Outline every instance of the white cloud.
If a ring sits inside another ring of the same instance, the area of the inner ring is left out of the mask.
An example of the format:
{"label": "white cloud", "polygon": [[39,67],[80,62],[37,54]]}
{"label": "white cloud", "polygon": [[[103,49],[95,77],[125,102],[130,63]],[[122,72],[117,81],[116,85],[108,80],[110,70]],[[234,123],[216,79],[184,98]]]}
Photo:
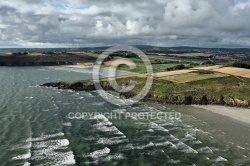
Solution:
{"label": "white cloud", "polygon": [[202,26],[207,23],[205,21],[209,22],[214,12],[212,7],[211,6],[208,2],[209,1],[199,0],[184,0],[186,1],[180,0],[175,0],[168,3],[165,9],[164,18],[167,24],[168,24],[173,27],[177,28],[190,27],[197,27]]}
{"label": "white cloud", "polygon": [[11,44],[31,47],[33,42],[34,46],[69,46],[105,45],[118,44],[147,44],[167,46],[179,45],[202,46],[201,45],[214,47],[223,46],[239,46],[246,47],[250,46],[250,25],[249,21],[250,13],[250,0],[157,0],[153,1],[139,0],[116,1],[110,0],[103,1],[91,0],[82,1],[80,0],[60,0],[56,1],[44,0],[39,1],[27,0],[14,0],[10,1],[3,1],[0,5],[0,35],[1,43]]}

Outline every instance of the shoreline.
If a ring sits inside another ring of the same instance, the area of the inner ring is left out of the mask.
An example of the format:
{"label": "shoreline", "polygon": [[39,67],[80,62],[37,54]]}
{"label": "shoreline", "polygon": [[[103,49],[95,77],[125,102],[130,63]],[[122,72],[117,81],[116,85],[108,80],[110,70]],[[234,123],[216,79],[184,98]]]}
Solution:
{"label": "shoreline", "polygon": [[[250,109],[247,107],[240,107],[236,105],[232,105],[230,106],[225,103],[224,104],[224,105],[220,104],[212,103],[205,104],[201,102],[201,104],[199,101],[186,104],[185,101],[168,100],[152,96],[146,96],[142,101],[146,102],[150,102],[162,104],[181,105],[191,106],[191,107],[200,109],[201,110],[207,111],[222,115],[246,124],[250,124]],[[46,83],[39,86],[51,87],[59,89],[70,89],[74,91],[90,91],[95,90],[95,86],[91,82],[87,83],[78,82],[70,83],[69,84],[64,82],[54,82],[50,83]],[[126,98],[129,97],[133,96],[135,94],[123,93],[125,94],[121,94],[121,96]],[[106,85],[105,87],[104,85],[104,89],[113,91],[112,90],[110,86]]]}
{"label": "shoreline", "polygon": [[236,120],[243,123],[250,124],[250,109],[246,108],[234,107],[225,106],[213,105],[191,105],[192,107],[205,110],[206,111],[208,111],[225,116],[230,118],[231,119]]}
{"label": "shoreline", "polygon": [[[223,106],[227,106],[233,108],[249,108],[249,104],[242,103],[237,101],[236,99],[232,101],[232,100],[228,101],[224,101],[224,99],[219,98],[215,100],[215,99],[211,100],[206,97],[206,95],[204,95],[199,98],[193,98],[193,96],[189,96],[184,98],[180,98],[175,96],[172,96],[172,98],[167,98],[163,96],[160,96],[156,94],[147,94],[142,101],[147,102],[151,102],[164,104],[181,105],[198,105],[203,106],[210,105]],[[51,82],[45,83],[39,86],[58,88],[56,89],[69,89],[75,91],[92,91],[96,90],[93,80],[84,80],[80,81],[71,81],[55,82]],[[114,91],[111,85],[106,81],[102,81],[101,84],[104,90],[110,91]],[[126,92],[124,93],[120,93],[120,96],[125,98],[129,98],[134,96],[138,94],[135,92]],[[126,77],[121,77],[122,79],[126,79]]]}
{"label": "shoreline", "polygon": [[[107,67],[103,67],[99,69],[102,70],[106,70],[108,72],[118,72],[122,74],[120,75],[118,76],[120,77],[131,76],[140,75],[137,73],[131,72],[123,70],[119,70],[114,68]],[[93,70],[94,66],[95,65],[67,65],[63,66],[60,67],[64,67],[74,69],[80,69]]]}

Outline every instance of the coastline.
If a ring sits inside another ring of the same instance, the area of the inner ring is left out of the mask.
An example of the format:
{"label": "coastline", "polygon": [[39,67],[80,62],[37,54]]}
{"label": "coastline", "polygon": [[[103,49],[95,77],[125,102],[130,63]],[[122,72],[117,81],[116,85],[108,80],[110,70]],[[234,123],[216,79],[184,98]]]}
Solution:
{"label": "coastline", "polygon": [[[211,112],[225,116],[233,120],[239,121],[239,122],[247,124],[250,124],[250,110],[247,105],[241,105],[226,103],[227,102],[221,103],[211,102],[207,101],[207,104],[203,102],[198,100],[197,101],[193,100],[191,101],[193,102],[188,103],[184,100],[178,99],[168,99],[159,97],[157,96],[149,95],[144,98],[143,102],[153,102],[162,104],[183,105],[188,105],[192,107],[197,108],[202,111],[202,110]],[[60,89],[70,89],[74,91],[90,91],[95,90],[95,86],[94,86],[92,81],[88,80],[84,81],[66,82],[56,82],[46,83],[40,86],[52,87]],[[105,81],[101,83],[103,84],[102,85],[105,90],[112,91],[112,89],[108,83],[107,85]],[[124,93],[120,95],[123,97],[128,98],[135,95],[134,93]]]}
{"label": "coastline", "polygon": [[[214,86],[211,86],[210,79],[206,80],[198,81],[188,84],[177,84],[164,80],[157,79],[155,80],[150,92],[144,97],[143,101],[155,102],[157,103],[179,105],[211,105],[230,106],[236,108],[249,108],[248,96],[244,96],[249,90],[248,88],[243,88],[236,85],[236,89],[232,89],[232,84],[228,84],[227,82],[233,82],[234,84],[238,84],[238,79],[232,76],[227,79],[221,78],[212,79],[214,85],[222,86],[222,91],[215,91]],[[59,89],[69,89],[75,91],[89,91],[96,90],[94,84],[95,81],[91,80],[78,80],[74,81],[51,82],[42,84],[41,86],[58,88]],[[135,80],[137,80],[137,84],[133,91],[130,92],[120,93],[120,97],[128,98],[132,97],[138,94],[139,90],[144,87],[145,78],[139,77],[131,77]],[[104,79],[100,82],[104,90],[113,91],[113,89],[109,81]],[[120,85],[124,84],[128,82],[127,78],[123,76],[117,80]],[[234,96],[230,95],[238,89],[240,93]],[[231,91],[223,91],[225,88],[225,86],[231,87]],[[238,97],[241,96],[241,98]]]}
{"label": "coastline", "polygon": [[[131,72],[123,70],[117,70],[114,68],[115,69],[107,67],[102,67],[101,70],[104,71],[108,71],[106,72],[113,73],[118,72],[118,77],[122,76],[123,77],[129,76],[140,75],[137,73]],[[81,70],[79,69],[86,70],[93,70],[94,66],[95,65],[63,65],[65,66],[61,66],[64,67],[73,69],[77,69]]]}
{"label": "coastline", "polygon": [[190,105],[193,107],[205,110],[206,111],[208,111],[225,116],[238,121],[245,123],[250,124],[250,109],[246,108],[232,107],[227,106],[211,105]]}

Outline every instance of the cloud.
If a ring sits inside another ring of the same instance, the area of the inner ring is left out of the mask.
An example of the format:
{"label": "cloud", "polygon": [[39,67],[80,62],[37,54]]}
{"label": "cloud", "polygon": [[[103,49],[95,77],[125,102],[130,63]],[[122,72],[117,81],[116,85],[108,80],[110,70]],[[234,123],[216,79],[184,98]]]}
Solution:
{"label": "cloud", "polygon": [[7,1],[1,2],[0,7],[0,39],[1,47],[51,47],[58,46],[76,47],[109,45],[122,44],[145,44],[161,46],[190,46],[213,47],[250,47],[250,25],[249,21],[250,13],[250,0],[157,0],[153,1],[137,0],[118,1],[108,0],[104,1],[90,0],[83,1],[79,0],[60,0],[56,1],[46,0],[37,1],[27,0],[12,0],[11,2]]}

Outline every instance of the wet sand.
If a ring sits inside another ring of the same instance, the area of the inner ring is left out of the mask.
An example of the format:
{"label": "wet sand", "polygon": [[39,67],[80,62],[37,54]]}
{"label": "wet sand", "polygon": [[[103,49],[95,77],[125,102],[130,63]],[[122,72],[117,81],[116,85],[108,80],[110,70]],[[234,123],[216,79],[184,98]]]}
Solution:
{"label": "wet sand", "polygon": [[244,123],[250,124],[250,109],[244,108],[229,107],[225,106],[208,105],[191,105],[194,107],[203,109],[216,113],[229,117],[235,120],[237,120]]}

